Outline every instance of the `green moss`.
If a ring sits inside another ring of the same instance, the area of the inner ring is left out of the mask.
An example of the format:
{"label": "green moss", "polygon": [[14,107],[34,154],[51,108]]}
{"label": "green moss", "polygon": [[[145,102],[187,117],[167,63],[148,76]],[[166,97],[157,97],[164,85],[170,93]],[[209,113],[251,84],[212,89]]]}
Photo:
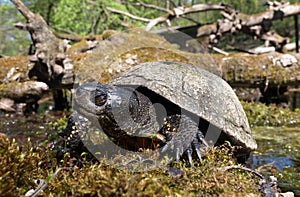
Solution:
{"label": "green moss", "polygon": [[89,195],[120,196],[151,196],[155,195],[160,196],[186,196],[203,194],[212,195],[239,193],[241,195],[256,192],[257,179],[250,174],[236,170],[228,171],[219,170],[220,167],[237,164],[232,157],[231,150],[226,147],[212,149],[202,163],[196,163],[194,167],[187,167],[183,162],[177,163],[174,167],[178,168],[184,172],[184,176],[178,177],[170,176],[169,172],[163,169],[158,168],[154,170],[141,173],[125,171],[120,170],[107,165],[103,161],[99,164],[87,164],[80,168],[73,168],[58,175],[54,180],[49,183],[49,187],[44,192],[48,195],[54,191],[55,194],[63,193],[72,196],[76,195],[80,196],[83,194]]}
{"label": "green moss", "polygon": [[242,104],[248,118],[251,127],[258,126],[281,126],[296,127],[300,125],[300,109],[296,109],[295,111],[291,111],[289,108],[279,107],[274,105],[270,105],[268,106],[262,103],[247,102],[241,101]]}
{"label": "green moss", "polygon": [[[47,149],[37,148],[33,147],[29,140],[25,147],[20,147],[13,141],[4,138],[1,142],[0,161],[0,194],[5,195],[17,196],[24,195],[28,190],[38,188],[33,180],[42,179],[47,181],[47,186],[41,191],[40,195],[45,196],[57,195],[72,196],[92,195],[113,196],[186,196],[205,194],[206,195],[218,195],[222,194],[227,195],[234,194],[245,195],[251,193],[256,193],[257,179],[251,174],[237,170],[223,171],[220,167],[237,164],[233,158],[231,149],[223,147],[212,149],[204,159],[202,163],[195,163],[195,167],[187,167],[182,161],[174,166],[183,171],[184,175],[175,177],[170,175],[168,171],[158,168],[151,171],[140,173],[136,173],[120,170],[107,165],[103,162],[97,163],[83,163],[81,168],[76,167],[74,160],[66,156],[63,166],[57,166],[53,157],[53,152]],[[61,169],[56,175],[52,175],[56,169]]]}
{"label": "green moss", "polygon": [[65,128],[66,128],[67,124],[67,118],[65,114],[62,117],[57,119],[58,120],[52,121],[51,121],[48,123],[49,129],[59,131]]}
{"label": "green moss", "polygon": [[268,54],[262,54],[258,56],[251,56],[241,53],[234,53],[225,58],[227,59],[221,63],[222,67],[226,69],[224,72],[224,76],[222,76],[226,81],[230,81],[232,83],[236,82],[237,83],[244,83],[248,85],[252,84],[256,86],[263,81],[268,81],[270,86],[279,85],[284,84],[294,79],[293,77],[297,76],[298,71],[297,67],[289,67],[283,70],[280,61],[282,54],[278,53],[272,53],[272,55]]}
{"label": "green moss", "polygon": [[[77,60],[75,55],[71,56],[72,61],[74,65],[74,73],[81,82],[91,81],[106,82],[117,76],[131,67],[140,63],[152,61],[171,61],[187,63],[201,67],[218,74],[221,73],[219,69],[214,66],[214,61],[210,54],[198,54],[190,53],[179,50],[160,36],[156,34],[150,33],[138,28],[133,28],[125,32],[113,33],[108,32],[103,34],[103,37],[110,39],[99,41],[98,46],[90,53],[86,53],[86,55],[81,57]],[[195,45],[199,44],[192,43]]]}
{"label": "green moss", "polygon": [[26,146],[21,147],[16,144],[15,140],[10,141],[6,138],[2,136],[0,140],[0,186],[0,194],[3,196],[18,196],[23,195],[31,188],[37,187],[36,186],[33,180],[46,177],[49,172],[50,168],[54,166],[55,159],[53,159],[53,154],[49,150],[45,151],[45,149],[38,147],[33,147],[29,138]]}

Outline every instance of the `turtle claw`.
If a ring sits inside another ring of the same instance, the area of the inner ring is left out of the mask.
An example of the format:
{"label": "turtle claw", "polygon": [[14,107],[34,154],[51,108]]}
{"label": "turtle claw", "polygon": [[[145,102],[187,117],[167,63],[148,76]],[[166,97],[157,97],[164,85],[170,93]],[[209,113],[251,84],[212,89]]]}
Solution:
{"label": "turtle claw", "polygon": [[195,147],[195,149],[197,156],[200,161],[201,162],[202,162],[202,158],[199,147]]}
{"label": "turtle claw", "polygon": [[191,167],[193,167],[193,161],[192,156],[193,152],[195,152],[197,157],[200,161],[201,162],[202,162],[202,158],[200,150],[199,143],[194,140],[191,145],[192,146],[188,148],[184,153],[186,156]]}
{"label": "turtle claw", "polygon": [[[169,122],[173,123],[180,120],[176,133],[170,134],[171,138],[162,148],[160,152],[164,155],[169,154],[177,162],[179,161],[181,156],[183,156],[187,159],[190,166],[193,166],[193,152],[195,152],[195,156],[202,162],[201,151],[202,147],[207,147],[209,146],[205,139],[203,134],[199,128],[197,123],[189,117],[184,115],[179,116],[175,116],[168,119]],[[170,129],[168,127],[163,130],[167,135]]]}
{"label": "turtle claw", "polygon": [[205,139],[204,138],[203,134],[200,130],[197,135],[197,139],[204,145],[206,146],[204,147],[209,147],[209,146]]}
{"label": "turtle claw", "polygon": [[187,155],[188,161],[191,167],[193,167],[192,156],[192,149],[188,148],[190,149],[187,149],[186,153]]}
{"label": "turtle claw", "polygon": [[180,158],[180,153],[181,155],[179,148],[176,148],[176,154],[175,161],[178,162]]}

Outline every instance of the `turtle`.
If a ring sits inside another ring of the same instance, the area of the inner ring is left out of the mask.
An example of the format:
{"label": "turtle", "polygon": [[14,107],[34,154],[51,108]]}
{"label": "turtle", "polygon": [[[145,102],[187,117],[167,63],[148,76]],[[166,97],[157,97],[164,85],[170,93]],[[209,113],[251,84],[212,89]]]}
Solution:
{"label": "turtle", "polygon": [[176,161],[185,156],[190,164],[193,165],[192,156],[202,160],[201,152],[211,144],[218,145],[228,141],[233,145],[240,147],[237,152],[237,158],[242,161],[246,160],[251,152],[257,148],[256,142],[252,135],[246,115],[238,98],[229,84],[220,77],[196,66],[178,62],[145,62],[131,68],[119,76],[107,83],[89,83],[79,86],[73,95],[74,111],[69,119],[69,123],[62,135],[69,136],[69,146],[74,152],[80,143],[80,132],[75,133],[71,131],[77,121],[77,126],[84,124],[88,121],[97,124],[114,143],[123,148],[134,151],[145,149],[159,150],[162,155],[167,154]]}

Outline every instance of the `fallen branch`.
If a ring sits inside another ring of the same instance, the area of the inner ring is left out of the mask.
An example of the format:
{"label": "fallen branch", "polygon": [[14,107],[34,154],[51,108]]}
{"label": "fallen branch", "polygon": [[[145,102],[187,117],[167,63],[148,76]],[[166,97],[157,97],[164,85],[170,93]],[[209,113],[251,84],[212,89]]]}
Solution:
{"label": "fallen branch", "polygon": [[28,103],[34,103],[38,101],[42,96],[45,92],[49,90],[49,88],[45,83],[37,81],[26,81],[24,82],[13,82],[0,84],[0,98],[9,98],[17,102]]}
{"label": "fallen branch", "polygon": [[273,6],[272,9],[256,14],[248,15],[231,10],[222,13],[224,18],[219,20],[215,23],[210,24],[199,27],[197,31],[197,37],[210,36],[211,38],[211,42],[214,43],[225,33],[232,32],[241,31],[245,33],[259,38],[263,40],[267,40],[275,44],[272,44],[280,49],[286,44],[287,40],[274,32],[270,31],[271,21],[276,20],[280,20],[284,18],[300,14],[300,3],[293,4],[280,4],[280,6]]}
{"label": "fallen branch", "polygon": [[[123,11],[114,9],[109,7],[106,7],[107,10],[113,13],[124,15],[136,20],[137,20],[149,23],[148,24],[145,29],[146,31],[150,31],[153,27],[161,23],[165,22],[169,24],[170,26],[170,21],[175,18],[182,17],[187,17],[185,16],[191,13],[208,11],[213,10],[227,10],[231,7],[227,5],[222,3],[208,4],[196,4],[188,7],[182,6],[174,7],[173,9],[169,9],[161,8],[157,6],[151,4],[147,4],[140,1],[137,3],[130,3],[130,4],[143,6],[143,7],[155,9],[161,11],[165,12],[167,13],[163,15],[153,19],[145,18],[134,15],[128,12]],[[88,1],[89,3],[94,4],[96,3],[92,1]],[[186,18],[190,21],[192,19]]]}
{"label": "fallen branch", "polygon": [[222,3],[219,3],[215,4],[198,4],[187,7],[182,6],[176,7],[169,11],[168,14],[156,18],[151,20],[148,24],[145,29],[146,31],[150,31],[153,27],[160,23],[170,21],[174,18],[176,18],[184,16],[191,13],[208,11],[215,10],[228,10],[229,8],[229,6]]}

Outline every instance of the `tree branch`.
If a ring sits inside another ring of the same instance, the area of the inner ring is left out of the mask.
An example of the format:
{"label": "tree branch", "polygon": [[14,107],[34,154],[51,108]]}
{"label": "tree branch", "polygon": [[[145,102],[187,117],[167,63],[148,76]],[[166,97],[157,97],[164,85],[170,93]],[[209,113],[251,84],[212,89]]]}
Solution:
{"label": "tree branch", "polygon": [[[19,24],[16,26],[24,28],[30,33],[32,41],[34,45],[35,49],[35,54],[29,58],[33,65],[31,69],[28,74],[30,78],[35,78],[46,83],[51,86],[51,84],[56,80],[61,80],[61,76],[67,72],[64,65],[64,61],[68,59],[65,53],[66,51],[66,44],[55,36],[50,28],[45,21],[40,15],[32,13],[20,0],[11,0],[17,8],[27,20],[27,23],[24,25]],[[42,70],[46,72],[38,73]]]}
{"label": "tree branch", "polygon": [[[139,5],[143,6],[147,8],[151,8],[162,11],[166,12],[167,14],[158,17],[153,19],[139,17],[128,12],[123,11],[114,9],[109,7],[106,7],[107,10],[114,13],[124,15],[136,20],[137,20],[149,23],[148,24],[145,29],[148,31],[158,24],[165,22],[169,23],[170,25],[170,21],[176,17],[184,17],[188,19],[186,15],[191,13],[208,11],[211,10],[231,10],[230,6],[227,5],[222,3],[210,4],[198,4],[187,7],[182,6],[176,7],[171,10],[170,10],[156,6],[151,4],[147,4],[140,1],[138,3],[134,3],[134,5]],[[95,2],[89,0],[88,2],[93,3]]]}
{"label": "tree branch", "polygon": [[136,20],[139,20],[145,22],[150,22],[150,19],[139,17],[127,12],[118,10],[108,7],[106,7],[106,9],[114,13],[124,15]]}
{"label": "tree branch", "polygon": [[12,2],[24,17],[29,21],[36,16],[35,15],[35,14],[30,11],[21,1],[17,0],[11,0]]}
{"label": "tree branch", "polygon": [[[182,9],[182,13],[183,15],[196,12],[210,11],[213,10],[226,10],[230,9],[230,6],[222,3],[217,3],[215,4],[200,4],[192,5],[191,7],[187,7]],[[181,9],[179,6],[177,9]],[[177,8],[172,9],[174,10]]]}
{"label": "tree branch", "polygon": [[154,9],[160,11],[166,12],[167,13],[172,14],[172,12],[168,9],[164,8],[151,4],[147,4],[141,1],[136,2],[138,3],[126,2],[121,2],[124,4],[128,4],[132,5],[141,6],[148,8]]}

